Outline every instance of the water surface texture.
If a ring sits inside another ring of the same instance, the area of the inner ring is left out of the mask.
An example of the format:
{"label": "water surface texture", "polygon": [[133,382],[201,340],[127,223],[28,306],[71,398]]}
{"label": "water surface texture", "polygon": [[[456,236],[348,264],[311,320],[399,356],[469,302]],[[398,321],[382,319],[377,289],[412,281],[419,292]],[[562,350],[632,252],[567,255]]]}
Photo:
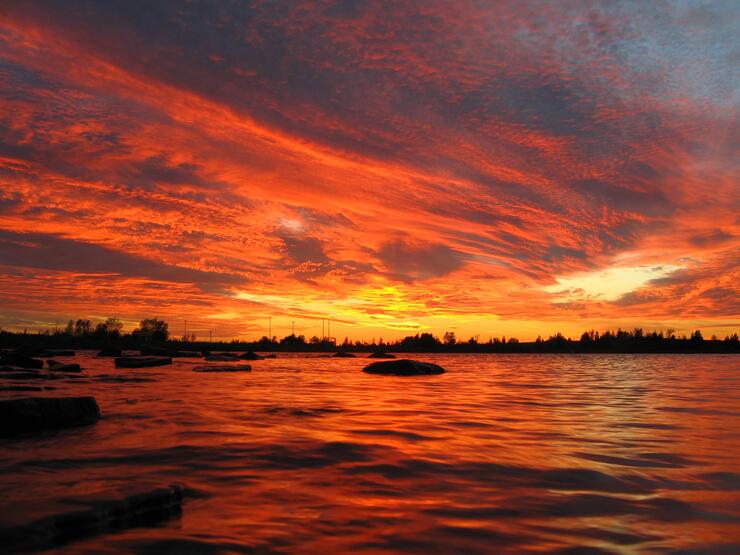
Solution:
{"label": "water surface texture", "polygon": [[[4,525],[18,524],[74,508],[76,499],[113,497],[175,483],[184,484],[189,492],[180,514],[160,523],[81,538],[54,549],[66,553],[239,553],[262,552],[293,553],[740,553],[740,356],[633,355],[415,355],[446,367],[446,375],[402,378],[362,374],[366,359],[338,359],[293,355],[252,362],[252,373],[204,374],[191,371],[200,359],[176,359],[172,366],[134,370],[115,370],[112,359],[97,358],[91,353],[61,360],[82,364],[85,378],[44,381],[45,391],[2,391],[2,397],[94,394],[104,415],[96,425],[25,439],[0,441],[0,519]],[[36,381],[15,385],[40,387]]]}

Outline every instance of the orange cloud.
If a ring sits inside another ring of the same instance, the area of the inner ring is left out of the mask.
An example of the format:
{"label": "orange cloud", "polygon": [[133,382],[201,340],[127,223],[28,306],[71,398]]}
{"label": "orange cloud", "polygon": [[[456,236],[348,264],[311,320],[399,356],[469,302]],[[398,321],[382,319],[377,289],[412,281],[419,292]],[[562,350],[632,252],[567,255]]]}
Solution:
{"label": "orange cloud", "polygon": [[[0,325],[43,326],[72,316],[141,318],[152,314],[190,321],[223,337],[262,335],[267,316],[298,322],[311,336],[322,318],[332,315],[347,335],[391,337],[412,330],[521,335],[522,339],[559,330],[574,333],[589,326],[643,325],[729,329],[738,324],[737,271],[740,230],[736,140],[738,129],[727,61],[700,37],[710,33],[716,44],[731,44],[735,33],[721,18],[688,19],[678,6],[661,15],[648,6],[545,10],[536,18],[526,4],[491,11],[470,5],[400,8],[391,18],[379,6],[295,5],[284,13],[268,3],[240,11],[212,6],[217,32],[187,5],[178,11],[158,6],[145,21],[132,9],[74,2],[63,10],[52,3],[9,3],[0,26],[0,279],[8,292],[0,302]],[[584,276],[617,275],[639,267],[671,269],[615,296],[576,287],[564,293],[555,286]]]}

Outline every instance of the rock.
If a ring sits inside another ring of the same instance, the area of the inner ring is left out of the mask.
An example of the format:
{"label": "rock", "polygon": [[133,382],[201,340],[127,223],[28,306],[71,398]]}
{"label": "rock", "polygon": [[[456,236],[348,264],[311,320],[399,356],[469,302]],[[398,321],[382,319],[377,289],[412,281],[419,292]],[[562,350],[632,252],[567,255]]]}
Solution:
{"label": "rock", "polygon": [[335,358],[355,358],[355,356],[353,353],[349,353],[340,351],[335,353],[332,356]]}
{"label": "rock", "polygon": [[178,357],[201,358],[202,358],[201,352],[193,351],[189,351],[185,350],[183,351],[173,351],[167,356]]}
{"label": "rock", "polygon": [[438,365],[431,363],[405,359],[399,359],[401,360],[384,361],[372,363],[364,368],[363,372],[374,374],[404,376],[427,375],[441,374],[446,371]]}
{"label": "rock", "polygon": [[171,356],[171,350],[164,348],[160,347],[148,346],[142,346],[139,353],[143,356]]}
{"label": "rock", "polygon": [[150,526],[161,522],[173,515],[180,514],[184,495],[184,488],[178,484],[167,487],[159,488],[117,499],[92,499],[70,500],[75,505],[85,508],[55,515],[38,520],[27,525],[0,529],[0,545],[6,550],[13,552],[45,550],[66,543],[71,539],[112,530],[117,530],[141,526]]}
{"label": "rock", "polygon": [[183,351],[170,349],[159,347],[146,346],[141,348],[140,353],[143,356],[155,356],[178,357],[192,357],[201,358],[201,353],[194,351]]}
{"label": "rock", "polygon": [[241,364],[239,365],[207,365],[194,367],[192,371],[199,372],[242,372],[251,371],[251,366],[247,364]]}
{"label": "rock", "polygon": [[83,397],[58,397],[54,398],[38,397],[32,397],[0,401],[0,437],[9,437],[48,430],[87,425],[96,422],[100,416],[100,410],[94,398],[90,396]]}
{"label": "rock", "polygon": [[172,364],[172,360],[170,357],[154,356],[132,356],[130,357],[119,357],[115,359],[115,366],[118,368],[137,368],[159,366]]}
{"label": "rock", "polygon": [[16,381],[21,380],[56,380],[69,377],[71,376],[68,374],[63,375],[61,374],[54,374],[42,373],[35,370],[28,370],[19,372],[3,374],[1,377]]}
{"label": "rock", "polygon": [[261,360],[265,358],[265,357],[256,353],[252,351],[248,351],[239,356],[238,358],[244,360]]}
{"label": "rock", "polygon": [[42,391],[46,389],[55,389],[53,388],[47,388],[40,386],[0,386],[0,391],[14,391],[12,392],[23,391],[25,392],[30,391]]}
{"label": "rock", "polygon": [[20,346],[10,352],[17,354],[24,355],[30,357],[40,356],[43,351],[40,347],[28,344]]}
{"label": "rock", "polygon": [[73,363],[65,364],[67,363],[62,363],[53,359],[49,359],[47,362],[48,368],[50,371],[61,372],[80,372],[81,368],[79,364]]}
{"label": "rock", "polygon": [[7,353],[0,357],[0,365],[16,366],[22,368],[40,369],[43,368],[43,361],[18,353]]}
{"label": "rock", "polygon": [[13,372],[17,371],[22,370],[21,368],[13,366],[7,365],[2,365],[4,366],[0,366],[0,372]]}
{"label": "rock", "polygon": [[211,356],[212,355],[211,351],[207,350],[204,350],[200,352],[203,357]]}
{"label": "rock", "polygon": [[71,350],[47,349],[46,348],[40,356],[44,357],[48,357],[63,356],[63,357],[74,356],[76,355],[75,351]]}
{"label": "rock", "polygon": [[376,351],[369,355],[368,358],[379,359],[393,359],[397,358],[393,355],[385,352],[380,351]]}
{"label": "rock", "polygon": [[98,352],[97,356],[102,357],[120,357],[123,351],[119,347],[107,346],[102,349],[102,350]]}
{"label": "rock", "polygon": [[234,361],[238,360],[237,356],[232,354],[217,354],[213,355],[205,356],[205,360],[208,361],[225,362]]}

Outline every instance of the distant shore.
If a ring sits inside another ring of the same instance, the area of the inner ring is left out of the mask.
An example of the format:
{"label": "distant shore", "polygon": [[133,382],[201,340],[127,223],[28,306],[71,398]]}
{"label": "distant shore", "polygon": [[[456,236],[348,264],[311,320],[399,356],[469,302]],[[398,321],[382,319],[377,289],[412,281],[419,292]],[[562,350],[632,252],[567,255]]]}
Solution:
{"label": "distant shore", "polygon": [[0,348],[26,351],[31,353],[45,349],[98,350],[111,347],[126,350],[159,349],[175,351],[210,352],[228,352],[239,351],[328,353],[343,352],[356,354],[379,352],[401,353],[536,354],[610,354],[740,354],[740,343],[735,336],[726,339],[680,338],[667,338],[635,337],[631,334],[601,336],[597,339],[586,339],[574,340],[558,336],[531,342],[503,341],[444,343],[429,334],[412,336],[399,341],[379,344],[371,343],[351,343],[337,344],[331,341],[308,342],[289,336],[283,340],[237,341],[186,341],[174,339],[149,341],[127,335],[114,338],[89,336],[78,337],[63,334],[10,332],[2,330],[0,334]]}

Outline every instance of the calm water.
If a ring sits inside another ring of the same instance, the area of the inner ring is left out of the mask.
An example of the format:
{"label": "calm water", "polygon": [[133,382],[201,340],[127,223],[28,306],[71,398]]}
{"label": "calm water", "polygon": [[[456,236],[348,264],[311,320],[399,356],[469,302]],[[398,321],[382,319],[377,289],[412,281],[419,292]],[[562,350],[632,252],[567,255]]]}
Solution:
{"label": "calm water", "polygon": [[367,360],[282,355],[277,359],[252,362],[252,373],[206,374],[192,372],[195,359],[179,359],[170,367],[116,371],[111,360],[84,354],[75,358],[85,369],[86,380],[44,382],[58,389],[41,393],[1,392],[2,396],[93,394],[104,415],[97,425],[31,439],[0,442],[0,518],[6,525],[72,509],[74,498],[107,497],[179,482],[192,490],[180,514],[159,525],[94,536],[57,548],[63,553],[245,553],[249,552],[342,553],[740,553],[740,356],[633,355],[419,355],[415,358],[437,362],[449,371],[443,376],[400,378],[366,375],[360,371]]}

